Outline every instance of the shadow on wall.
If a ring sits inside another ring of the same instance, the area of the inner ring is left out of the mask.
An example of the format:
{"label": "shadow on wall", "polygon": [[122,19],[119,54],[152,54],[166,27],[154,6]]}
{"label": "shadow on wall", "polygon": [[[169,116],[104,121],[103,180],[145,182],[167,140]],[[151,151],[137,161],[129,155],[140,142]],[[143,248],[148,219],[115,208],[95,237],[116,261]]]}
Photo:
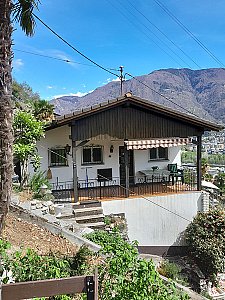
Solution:
{"label": "shadow on wall", "polygon": [[156,255],[164,257],[169,256],[183,256],[187,255],[188,251],[188,246],[186,246],[185,239],[185,229],[184,231],[180,233],[180,234],[176,240],[173,245],[169,246],[138,246],[138,249],[139,253],[143,254],[147,254]]}
{"label": "shadow on wall", "polygon": [[199,212],[203,211],[203,196],[204,198],[203,194],[204,193],[202,193],[197,202],[197,208]]}

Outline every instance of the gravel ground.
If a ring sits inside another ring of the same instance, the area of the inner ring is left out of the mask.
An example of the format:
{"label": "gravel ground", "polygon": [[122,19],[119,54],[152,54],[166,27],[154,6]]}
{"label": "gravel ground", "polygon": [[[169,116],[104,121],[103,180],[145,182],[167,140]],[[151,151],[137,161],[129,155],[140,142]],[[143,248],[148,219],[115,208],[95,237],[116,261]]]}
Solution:
{"label": "gravel ground", "polygon": [[49,253],[49,252],[58,253],[65,255],[73,256],[77,251],[79,247],[73,244],[64,238],[60,236],[53,234],[46,230],[36,225],[23,220],[15,216],[11,213],[8,213],[5,227],[3,231],[3,238],[10,242],[12,246],[13,250],[18,250],[21,248],[25,249],[29,248],[34,250],[41,255],[45,255]]}

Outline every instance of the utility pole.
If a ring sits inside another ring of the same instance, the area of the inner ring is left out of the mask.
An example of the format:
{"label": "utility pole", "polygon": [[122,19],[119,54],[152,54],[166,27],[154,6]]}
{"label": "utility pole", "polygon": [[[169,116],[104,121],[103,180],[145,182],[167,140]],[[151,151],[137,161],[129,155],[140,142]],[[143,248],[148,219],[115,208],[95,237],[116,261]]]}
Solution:
{"label": "utility pole", "polygon": [[120,80],[120,84],[121,92],[121,96],[123,96],[123,78],[124,80],[123,75],[123,68],[125,67],[121,66],[120,67],[120,78],[119,76]]}

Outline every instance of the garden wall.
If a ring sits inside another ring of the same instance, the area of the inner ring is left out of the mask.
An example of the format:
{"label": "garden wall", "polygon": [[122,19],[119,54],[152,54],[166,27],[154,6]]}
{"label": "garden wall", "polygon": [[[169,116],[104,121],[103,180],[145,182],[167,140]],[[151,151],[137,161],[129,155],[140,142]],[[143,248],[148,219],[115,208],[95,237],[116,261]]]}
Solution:
{"label": "garden wall", "polygon": [[128,224],[128,235],[130,240],[138,240],[140,251],[144,253],[161,254],[172,251],[171,254],[177,254],[174,252],[184,252],[185,248],[185,244],[182,240],[182,234],[186,228],[198,211],[202,211],[202,196],[201,192],[186,192],[188,193],[166,195],[164,196],[154,196],[142,198],[132,198],[120,200],[104,201],[102,203],[103,210],[105,215],[109,215],[111,213],[124,213]]}

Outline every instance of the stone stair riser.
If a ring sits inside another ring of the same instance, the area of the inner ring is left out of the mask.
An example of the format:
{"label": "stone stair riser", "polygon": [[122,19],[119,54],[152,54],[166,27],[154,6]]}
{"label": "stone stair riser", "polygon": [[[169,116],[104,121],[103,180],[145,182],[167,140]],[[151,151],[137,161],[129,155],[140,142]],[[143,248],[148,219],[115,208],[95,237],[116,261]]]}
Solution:
{"label": "stone stair riser", "polygon": [[79,211],[77,212],[75,209],[74,212],[75,217],[90,216],[99,214],[103,214],[103,212],[102,208],[98,208],[100,209],[91,210]]}

